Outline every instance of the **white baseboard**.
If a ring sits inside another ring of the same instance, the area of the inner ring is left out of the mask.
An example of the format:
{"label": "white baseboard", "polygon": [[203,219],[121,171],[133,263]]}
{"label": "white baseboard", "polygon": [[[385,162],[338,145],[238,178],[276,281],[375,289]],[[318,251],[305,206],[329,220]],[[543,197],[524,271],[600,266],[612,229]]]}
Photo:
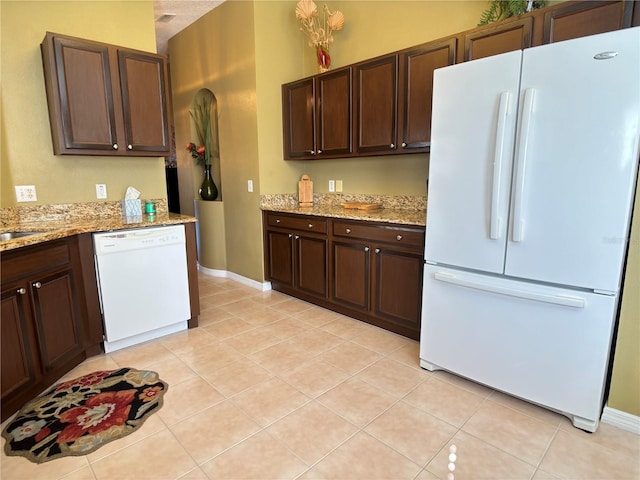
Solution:
{"label": "white baseboard", "polygon": [[640,417],[605,406],[601,419],[602,423],[606,423],[638,435],[640,435]]}
{"label": "white baseboard", "polygon": [[224,270],[211,269],[198,265],[198,270],[204,274],[209,276],[225,278],[229,278],[249,287],[255,288],[261,291],[267,291],[271,290],[271,282],[259,282],[242,276],[235,273]]}

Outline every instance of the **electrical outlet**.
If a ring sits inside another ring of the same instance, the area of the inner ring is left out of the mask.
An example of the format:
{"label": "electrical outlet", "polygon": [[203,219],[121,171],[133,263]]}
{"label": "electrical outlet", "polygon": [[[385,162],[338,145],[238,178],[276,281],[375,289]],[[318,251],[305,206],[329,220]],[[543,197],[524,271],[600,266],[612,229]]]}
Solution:
{"label": "electrical outlet", "polygon": [[95,185],[96,189],[96,193],[97,199],[107,199],[107,189],[106,184],[97,184]]}
{"label": "electrical outlet", "polygon": [[253,192],[253,182],[252,180],[248,180],[247,184],[248,192],[251,193]]}
{"label": "electrical outlet", "polygon": [[335,192],[335,180],[329,180],[328,185],[329,192]]}
{"label": "electrical outlet", "polygon": [[343,181],[341,180],[336,180],[336,192],[342,192],[343,190]]}
{"label": "electrical outlet", "polygon": [[15,190],[16,194],[17,202],[30,202],[37,201],[36,191],[36,187],[33,185],[27,185],[23,186],[15,186]]}

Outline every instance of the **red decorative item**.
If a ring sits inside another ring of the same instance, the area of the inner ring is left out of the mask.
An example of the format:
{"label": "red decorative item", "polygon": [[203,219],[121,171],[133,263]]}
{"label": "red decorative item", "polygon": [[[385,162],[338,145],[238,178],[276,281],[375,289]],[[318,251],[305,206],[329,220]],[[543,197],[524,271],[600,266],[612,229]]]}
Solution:
{"label": "red decorative item", "polygon": [[331,62],[331,58],[329,52],[327,48],[321,45],[317,46],[317,59],[320,73],[327,72],[330,68]]}

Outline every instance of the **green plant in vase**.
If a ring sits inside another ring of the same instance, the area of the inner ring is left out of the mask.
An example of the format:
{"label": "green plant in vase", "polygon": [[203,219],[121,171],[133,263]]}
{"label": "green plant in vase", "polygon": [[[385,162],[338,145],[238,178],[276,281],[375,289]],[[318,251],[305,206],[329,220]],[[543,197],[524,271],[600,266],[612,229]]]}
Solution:
{"label": "green plant in vase", "polygon": [[203,89],[195,97],[192,108],[189,113],[193,119],[198,139],[198,145],[192,142],[187,143],[187,149],[198,164],[204,166],[204,178],[199,191],[200,197],[204,200],[215,200],[218,196],[218,190],[216,186],[211,173],[212,159],[219,155],[217,145],[217,141],[212,143],[212,128],[211,117],[212,105],[215,99],[212,93]]}

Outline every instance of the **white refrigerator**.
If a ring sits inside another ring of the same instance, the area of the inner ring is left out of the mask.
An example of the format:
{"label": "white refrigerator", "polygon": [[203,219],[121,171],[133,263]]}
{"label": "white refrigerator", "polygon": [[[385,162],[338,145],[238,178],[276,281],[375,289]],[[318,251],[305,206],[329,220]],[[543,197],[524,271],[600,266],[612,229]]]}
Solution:
{"label": "white refrigerator", "polygon": [[626,254],[640,149],[640,27],[517,51],[439,69],[434,73],[433,117],[429,177],[422,320],[420,348],[421,366],[429,370],[443,369],[567,415],[578,428],[595,432],[600,418]]}

